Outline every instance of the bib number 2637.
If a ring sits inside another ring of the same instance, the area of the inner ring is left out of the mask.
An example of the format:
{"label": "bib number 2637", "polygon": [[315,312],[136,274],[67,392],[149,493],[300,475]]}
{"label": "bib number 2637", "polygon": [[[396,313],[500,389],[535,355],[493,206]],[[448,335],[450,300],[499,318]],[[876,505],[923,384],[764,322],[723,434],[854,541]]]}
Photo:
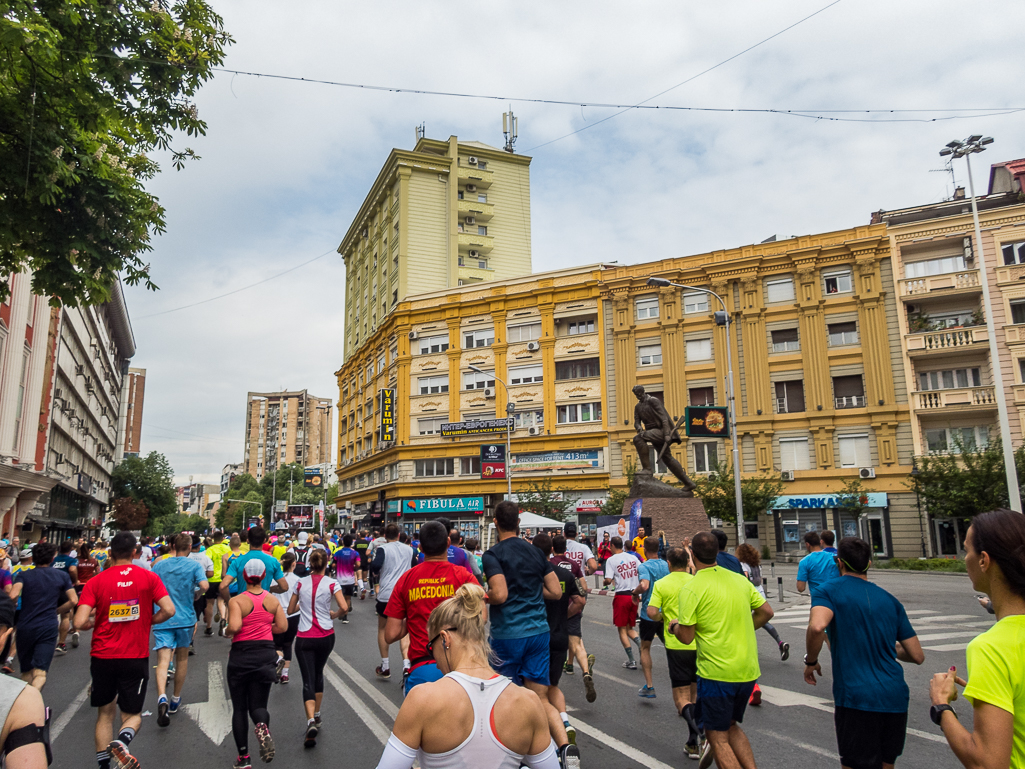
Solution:
{"label": "bib number 2637", "polygon": [[108,617],[108,621],[112,623],[137,621],[140,617],[140,605],[138,600],[127,600],[123,601],[114,601],[110,603]]}

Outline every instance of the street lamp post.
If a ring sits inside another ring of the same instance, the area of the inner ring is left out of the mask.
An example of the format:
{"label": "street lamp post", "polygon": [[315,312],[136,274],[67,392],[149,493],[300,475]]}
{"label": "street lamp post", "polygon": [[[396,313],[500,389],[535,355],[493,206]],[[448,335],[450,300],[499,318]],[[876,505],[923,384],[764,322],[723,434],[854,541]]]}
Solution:
{"label": "street lamp post", "polygon": [[714,313],[716,325],[725,326],[726,340],[727,374],[726,378],[730,431],[732,446],[737,526],[737,545],[746,542],[742,495],[739,439],[737,434],[736,409],[730,335],[731,319],[724,299],[716,293],[708,289],[673,282],[663,278],[651,277],[647,281],[648,285],[662,287],[673,287],[706,294],[715,297],[723,309]]}
{"label": "street lamp post", "polygon": [[965,159],[969,182],[974,227],[975,243],[973,254],[980,274],[983,299],[983,309],[985,317],[998,412],[998,418],[1009,498],[1009,505],[1012,510],[1022,512],[1021,500],[1011,436],[1007,403],[1003,383],[987,272],[975,191],[970,163],[970,155],[984,150],[986,145],[993,143],[993,138],[973,135],[962,141],[957,139],[949,143],[940,151],[939,155]]}
{"label": "street lamp post", "polygon": [[[513,415],[515,411],[515,406],[512,402],[509,393],[508,385],[494,374],[491,374],[498,382],[502,383],[506,393],[507,399],[506,409],[507,417],[506,444],[506,461],[507,497],[511,498],[512,494],[511,477],[511,438]],[[486,374],[483,370],[476,366],[470,364],[469,369],[477,373]]]}

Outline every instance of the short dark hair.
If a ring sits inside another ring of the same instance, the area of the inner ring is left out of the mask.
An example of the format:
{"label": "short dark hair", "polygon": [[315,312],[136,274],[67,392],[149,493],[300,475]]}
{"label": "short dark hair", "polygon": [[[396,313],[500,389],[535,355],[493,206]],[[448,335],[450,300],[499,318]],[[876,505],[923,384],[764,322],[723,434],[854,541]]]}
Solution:
{"label": "short dark hair", "polygon": [[532,540],[532,544],[543,552],[546,557],[550,556],[552,552],[552,538],[547,534],[542,532],[535,535]]}
{"label": "short dark hair", "polygon": [[388,540],[393,540],[398,538],[399,534],[399,528],[397,524],[393,523],[389,523],[385,528],[384,536]]}
{"label": "short dark hair", "polygon": [[449,535],[450,543],[454,545],[461,546],[463,541],[463,536],[461,532],[457,527],[454,526],[449,529]]}
{"label": "short dark hair", "polygon": [[691,549],[696,560],[703,564],[710,565],[715,563],[720,549],[718,539],[713,532],[700,532],[693,537],[691,544]]}
{"label": "short dark hair", "polygon": [[725,551],[728,544],[728,535],[721,529],[713,529],[711,533],[717,541],[718,551]]}
{"label": "short dark hair", "polygon": [[573,538],[577,536],[577,524],[573,521],[565,523],[563,530],[564,535],[568,538]]}
{"label": "short dark hair", "polygon": [[407,534],[405,531],[401,531],[398,538],[401,543],[405,544],[408,540],[409,539]]}
{"label": "short dark hair", "polygon": [[224,532],[221,530],[217,530],[213,532],[212,537],[215,543],[222,541],[224,538]]}
{"label": "short dark hair", "polygon": [[112,558],[120,560],[130,558],[134,555],[137,541],[134,535],[128,531],[122,531],[115,535],[110,544],[110,554]]}
{"label": "short dark hair", "polygon": [[503,531],[508,532],[515,532],[518,530],[519,512],[517,505],[509,501],[503,501],[497,505],[493,516],[497,527]]}
{"label": "short dark hair", "polygon": [[974,516],[971,526],[971,539],[974,550],[980,553],[985,552],[999,568],[1010,590],[1021,598],[1025,598],[1025,515],[1006,509],[998,509]]}
{"label": "short dark hair", "polygon": [[42,541],[33,546],[32,551],[32,556],[34,564],[38,567],[47,565],[51,563],[57,551],[57,546],[50,542]]}
{"label": "short dark hair", "polygon": [[552,550],[557,554],[564,554],[567,549],[567,540],[565,536],[557,533],[552,539]]}
{"label": "short dark hair", "polygon": [[444,516],[433,519],[443,525],[446,531],[449,532],[453,527],[452,521],[447,517]]}
{"label": "short dark hair", "polygon": [[820,537],[821,541],[825,546],[829,547],[833,547],[835,542],[835,534],[830,530],[825,530],[820,533]]}
{"label": "short dark hair", "polygon": [[645,552],[657,552],[659,547],[659,540],[655,537],[648,537],[643,540],[643,545]]}
{"label": "short dark hair", "polygon": [[248,542],[250,546],[260,548],[266,540],[266,530],[263,528],[258,526],[249,529],[247,533]]}
{"label": "short dark hair", "polygon": [[868,570],[872,554],[872,550],[869,544],[861,538],[855,537],[844,537],[838,545],[838,557],[846,569],[859,574],[863,574]]}
{"label": "short dark hair", "polygon": [[819,535],[816,531],[809,531],[803,536],[803,541],[812,547],[819,547],[821,544],[821,539]]}
{"label": "short dark hair", "polygon": [[623,549],[623,540],[620,536],[615,536],[610,539],[610,545],[614,548],[619,549]]}
{"label": "short dark hair", "polygon": [[478,547],[479,543],[477,539],[472,537],[466,539],[464,545],[467,550],[471,551],[475,551]]}
{"label": "short dark hair", "polygon": [[353,542],[353,538],[351,534],[346,534],[342,536],[343,547],[351,547]]}
{"label": "short dark hair", "polygon": [[60,550],[61,554],[67,554],[71,552],[74,548],[74,542],[70,539],[66,539],[61,542],[60,546]]}
{"label": "short dark hair", "polygon": [[202,544],[202,538],[196,534],[192,534],[191,537],[191,549],[198,549]]}
{"label": "short dark hair", "polygon": [[686,549],[682,547],[672,547],[667,551],[666,556],[669,566],[677,569],[686,568],[690,559]]}
{"label": "short dark hair", "polygon": [[419,536],[420,540],[420,548],[425,556],[437,556],[445,553],[448,546],[448,532],[444,526],[438,521],[431,521],[426,523],[421,527]]}
{"label": "short dark hair", "polygon": [[16,602],[0,590],[0,629],[14,628],[15,624]]}

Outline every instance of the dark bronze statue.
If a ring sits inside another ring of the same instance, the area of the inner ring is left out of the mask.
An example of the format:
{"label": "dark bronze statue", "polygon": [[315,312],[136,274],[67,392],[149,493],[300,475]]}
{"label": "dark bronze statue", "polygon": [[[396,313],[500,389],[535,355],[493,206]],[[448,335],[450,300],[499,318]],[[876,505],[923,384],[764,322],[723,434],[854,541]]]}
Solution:
{"label": "dark bronze statue", "polygon": [[642,468],[640,472],[652,476],[653,470],[649,444],[655,449],[658,458],[681,483],[685,492],[691,493],[697,487],[688,476],[682,465],[674,458],[669,450],[672,444],[678,444],[682,442],[679,432],[679,424],[674,425],[662,402],[646,393],[642,385],[637,385],[632,389],[638,401],[634,409],[634,425],[636,432],[633,442],[638,453]]}

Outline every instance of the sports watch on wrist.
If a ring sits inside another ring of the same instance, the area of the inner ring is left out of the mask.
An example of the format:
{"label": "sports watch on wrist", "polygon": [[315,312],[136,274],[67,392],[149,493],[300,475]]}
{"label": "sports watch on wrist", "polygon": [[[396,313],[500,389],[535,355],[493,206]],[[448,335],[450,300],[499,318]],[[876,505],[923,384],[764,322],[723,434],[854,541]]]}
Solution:
{"label": "sports watch on wrist", "polygon": [[944,711],[950,711],[956,719],[957,717],[956,711],[948,704],[943,704],[939,705],[932,705],[930,709],[930,716],[933,722],[937,725],[941,725],[942,715]]}
{"label": "sports watch on wrist", "polygon": [[817,659],[809,661],[807,652],[804,656],[804,662],[806,666],[812,667],[818,664]]}

